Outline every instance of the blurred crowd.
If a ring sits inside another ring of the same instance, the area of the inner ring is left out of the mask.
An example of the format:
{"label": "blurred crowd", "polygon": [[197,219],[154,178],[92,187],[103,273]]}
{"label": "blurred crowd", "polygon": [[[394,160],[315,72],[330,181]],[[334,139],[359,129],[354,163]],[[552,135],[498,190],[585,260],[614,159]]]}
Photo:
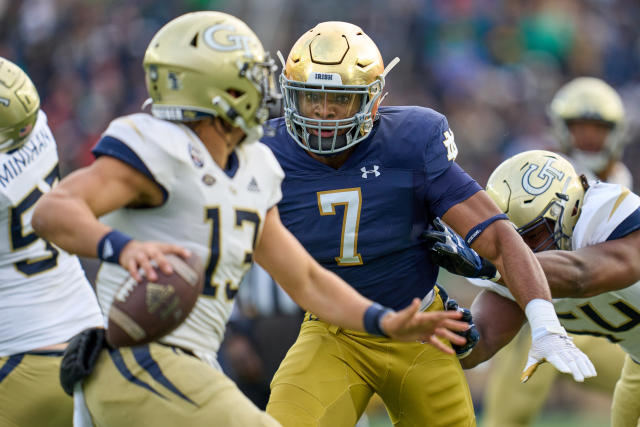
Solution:
{"label": "blurred crowd", "polygon": [[60,145],[64,173],[91,161],[90,149],[111,119],[119,115],[139,111],[145,96],[141,59],[152,34],[171,18],[191,10],[214,9],[229,12],[245,20],[254,29],[269,50],[286,52],[299,35],[322,20],[346,20],[361,26],[377,43],[386,62],[398,55],[402,60],[389,76],[387,104],[413,104],[429,106],[447,115],[461,153],[458,161],[483,185],[490,171],[505,156],[528,147],[552,147],[545,108],[558,87],[579,74],[600,77],[621,91],[634,134],[624,159],[632,166],[640,157],[640,148],[634,147],[640,114],[640,5],[636,0],[369,0],[324,0],[320,1],[272,0],[187,0],[162,3],[156,0],[0,0],[0,54],[20,64],[31,76],[39,90],[54,133]]}
{"label": "blurred crowd", "polygon": [[[621,92],[632,136],[622,160],[636,177],[635,188],[640,188],[640,143],[640,4],[637,0],[185,0],[162,2],[155,0],[0,0],[0,55],[17,63],[29,74],[39,90],[43,107],[59,146],[62,174],[92,162],[90,151],[112,118],[139,111],[146,96],[141,63],[144,51],[153,34],[167,21],[188,11],[208,9],[226,11],[244,20],[259,35],[266,49],[274,53],[279,50],[285,55],[300,35],[320,21],[343,20],[359,25],[378,45],[386,63],[399,56],[401,61],[388,76],[386,105],[423,105],[446,114],[460,150],[458,161],[483,186],[490,172],[506,157],[524,149],[554,147],[545,110],[557,89],[572,78],[585,75],[602,78]],[[268,387],[268,378],[283,354],[279,353],[259,366],[266,372],[248,371],[244,374],[247,383],[255,382],[258,392]],[[233,348],[246,357],[246,347],[238,340]],[[257,332],[251,340],[256,348],[262,346]],[[300,312],[282,313],[299,321]],[[290,334],[281,334],[292,342],[296,329]],[[235,377],[242,385],[243,375],[237,371]],[[251,396],[250,385],[242,389]],[[262,314],[278,320],[272,313]],[[279,347],[284,352],[289,342]]]}
{"label": "blurred crowd", "polygon": [[60,145],[63,173],[91,162],[90,149],[111,119],[119,115],[139,111],[145,95],[141,58],[153,33],[169,19],[191,10],[214,9],[230,12],[246,21],[255,30],[268,50],[286,53],[301,33],[323,20],[346,20],[361,26],[377,43],[386,62],[399,56],[402,62],[389,74],[387,105],[414,104],[431,107],[447,115],[460,149],[459,162],[483,185],[489,173],[504,157],[525,148],[554,146],[548,134],[547,105],[557,88],[576,75],[599,76],[619,90],[625,103],[633,135],[623,160],[632,167],[640,158],[640,148],[634,145],[640,120],[640,15],[640,3],[634,0],[362,0],[186,0],[162,3],[156,0],[0,0],[0,55],[19,63],[31,76],[40,93],[54,133]]}

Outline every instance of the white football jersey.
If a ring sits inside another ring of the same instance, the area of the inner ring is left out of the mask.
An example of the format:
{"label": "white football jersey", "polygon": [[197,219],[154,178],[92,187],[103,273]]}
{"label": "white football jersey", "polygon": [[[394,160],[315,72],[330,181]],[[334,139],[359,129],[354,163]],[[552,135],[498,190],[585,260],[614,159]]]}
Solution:
{"label": "white football jersey", "polygon": [[46,114],[40,111],[34,128],[26,143],[19,149],[9,153],[0,153],[0,356],[15,354],[67,341],[85,328],[103,325],[95,294],[83,271],[77,258],[35,235],[31,226],[31,219],[35,202],[59,181],[58,159],[56,143],[47,124]]}
{"label": "white football jersey", "polygon": [[[618,344],[635,360],[640,360],[640,281],[630,286],[620,290],[603,293],[589,298],[558,298],[553,300],[555,309],[562,324],[568,332],[581,335],[589,335],[605,337]],[[574,229],[572,240],[573,250],[605,242],[621,223],[640,207],[640,198],[625,187],[615,184],[592,182],[590,188],[586,191],[582,211]],[[469,279],[475,285],[490,289],[502,295],[514,299],[507,288],[488,280]]]}
{"label": "white football jersey", "polygon": [[[202,142],[187,126],[158,119],[143,113],[119,118],[113,121],[105,132],[96,150],[97,155],[107,154],[122,160],[147,174],[165,191],[166,199],[162,206],[142,209],[123,208],[110,213],[101,218],[104,223],[139,240],[152,240],[169,242],[188,248],[201,258],[206,267],[205,289],[192,312],[183,324],[160,341],[206,354],[216,353],[219,348],[240,282],[251,265],[253,250],[261,232],[266,212],[278,203],[282,196],[280,187],[284,174],[270,150],[260,142],[241,144],[230,158],[230,172],[222,170],[215,162]],[[115,293],[128,274],[122,267],[112,263],[103,263],[98,274],[97,285],[99,299],[106,318]],[[100,151],[100,144],[119,148]]]}

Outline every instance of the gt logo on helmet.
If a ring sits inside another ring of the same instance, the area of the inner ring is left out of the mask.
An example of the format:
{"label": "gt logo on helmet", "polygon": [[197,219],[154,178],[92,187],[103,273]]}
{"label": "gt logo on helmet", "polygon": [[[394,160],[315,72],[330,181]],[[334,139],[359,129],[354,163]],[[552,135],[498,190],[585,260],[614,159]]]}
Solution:
{"label": "gt logo on helmet", "polygon": [[[213,49],[221,51],[245,50],[245,57],[253,57],[249,48],[250,36],[235,33],[235,28],[230,25],[215,25],[205,30],[203,36],[204,42]],[[215,34],[220,31],[227,31],[233,33],[227,35],[228,44],[220,44],[215,38]]]}
{"label": "gt logo on helmet", "polygon": [[565,174],[561,171],[552,167],[553,159],[548,159],[537,175],[539,179],[544,181],[543,185],[538,187],[532,184],[530,180],[531,179],[531,175],[539,166],[536,164],[529,164],[527,171],[524,174],[522,178],[522,186],[526,192],[536,196],[542,194],[549,189],[554,179],[562,180]]}

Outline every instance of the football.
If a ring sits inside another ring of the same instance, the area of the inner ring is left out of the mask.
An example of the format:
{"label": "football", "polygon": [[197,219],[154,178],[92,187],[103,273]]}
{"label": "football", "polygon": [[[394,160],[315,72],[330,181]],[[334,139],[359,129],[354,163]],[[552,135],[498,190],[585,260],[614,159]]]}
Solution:
{"label": "football", "polygon": [[175,255],[166,255],[174,270],[172,274],[166,275],[156,268],[157,280],[152,282],[145,277],[139,282],[129,275],[117,291],[110,309],[108,317],[107,340],[112,347],[134,346],[148,343],[156,340],[166,335],[179,326],[189,315],[203,289],[204,281],[204,267],[198,256],[193,253],[187,260]]}

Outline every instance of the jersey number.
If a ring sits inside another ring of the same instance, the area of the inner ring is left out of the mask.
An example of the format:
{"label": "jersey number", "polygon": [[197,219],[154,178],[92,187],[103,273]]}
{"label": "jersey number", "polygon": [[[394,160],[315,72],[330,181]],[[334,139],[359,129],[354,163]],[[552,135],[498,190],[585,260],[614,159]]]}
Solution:
{"label": "jersey number", "polygon": [[[203,292],[204,295],[208,295],[215,298],[221,285],[214,282],[213,278],[218,266],[220,256],[222,241],[220,234],[220,211],[218,207],[213,208],[207,208],[205,212],[206,220],[211,222],[210,256],[205,273],[205,282]],[[243,228],[246,222],[253,224],[254,230],[252,248],[255,248],[260,222],[260,216],[255,212],[237,209],[235,209],[235,228]],[[237,286],[233,286],[232,281],[228,280],[224,285],[225,295],[228,301],[232,300],[238,292]],[[250,264],[253,259],[253,251],[246,251],[244,258],[244,262]]]}
{"label": "jersey number", "polygon": [[[596,309],[589,303],[579,306],[580,310],[595,323],[602,328],[615,333],[626,332],[640,324],[640,314],[631,306],[622,301],[609,304],[616,309],[623,315],[629,319],[618,326],[613,325],[597,313]],[[567,331],[575,334],[586,335],[602,336],[615,343],[621,341],[610,334],[605,334],[594,331],[586,331],[572,330],[567,328]],[[558,313],[558,317],[564,319],[576,319],[577,317],[571,313]]]}
{"label": "jersey number", "polygon": [[336,215],[335,207],[339,205],[344,205],[344,211],[340,249],[340,256],[335,258],[338,265],[343,266],[354,266],[363,264],[361,255],[357,251],[357,242],[362,198],[360,188],[350,188],[338,190],[322,191],[317,193],[318,205],[321,215]]}
{"label": "jersey number", "polygon": [[[11,249],[15,251],[23,249],[38,241],[44,242],[46,250],[51,254],[34,260],[29,259],[16,262],[14,264],[17,270],[28,276],[34,275],[56,267],[57,263],[58,251],[52,244],[44,239],[40,238],[32,231],[24,235],[24,230],[23,215],[27,212],[44,193],[36,186],[21,202],[11,208],[9,213],[10,221],[10,239]],[[44,181],[52,188],[59,179],[59,169],[57,163],[54,168],[44,177]]]}

